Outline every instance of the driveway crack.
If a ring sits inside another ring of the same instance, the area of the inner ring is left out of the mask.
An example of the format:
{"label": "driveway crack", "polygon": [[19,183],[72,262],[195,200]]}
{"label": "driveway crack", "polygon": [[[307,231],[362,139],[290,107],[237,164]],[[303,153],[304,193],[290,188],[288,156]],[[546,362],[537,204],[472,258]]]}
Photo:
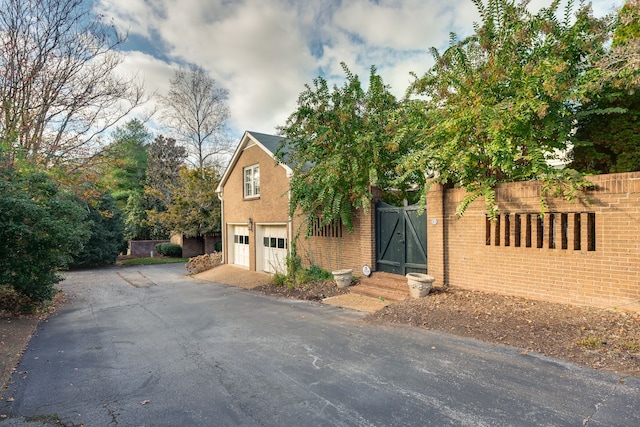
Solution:
{"label": "driveway crack", "polygon": [[608,400],[618,389],[620,384],[625,382],[626,377],[621,377],[613,387],[610,392],[606,395],[604,397],[601,401],[596,403],[594,411],[590,414],[583,421],[583,426],[587,427],[595,416],[596,416],[602,407],[606,404]]}

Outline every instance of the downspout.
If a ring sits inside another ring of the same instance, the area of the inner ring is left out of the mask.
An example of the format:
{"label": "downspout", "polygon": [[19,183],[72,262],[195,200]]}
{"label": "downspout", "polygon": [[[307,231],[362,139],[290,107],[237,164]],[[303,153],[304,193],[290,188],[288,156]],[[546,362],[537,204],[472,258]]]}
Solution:
{"label": "downspout", "polygon": [[[292,239],[293,239],[293,216],[290,214],[288,214],[288,222],[289,224],[287,228],[288,236],[289,243],[287,252],[290,260],[291,259],[292,253],[292,248],[294,243]],[[287,211],[289,211],[291,200],[291,192],[290,185],[288,185],[287,198]],[[286,175],[290,184],[291,175],[288,171]],[[287,267],[287,274],[291,274],[288,270],[288,264]],[[295,242],[296,248],[297,246],[297,242]]]}
{"label": "downspout", "polygon": [[222,263],[227,264],[227,236],[226,224],[224,220],[224,207],[223,192],[222,188],[221,191],[217,193],[217,196],[220,201],[221,205],[221,225],[222,243],[221,248],[222,246]]}

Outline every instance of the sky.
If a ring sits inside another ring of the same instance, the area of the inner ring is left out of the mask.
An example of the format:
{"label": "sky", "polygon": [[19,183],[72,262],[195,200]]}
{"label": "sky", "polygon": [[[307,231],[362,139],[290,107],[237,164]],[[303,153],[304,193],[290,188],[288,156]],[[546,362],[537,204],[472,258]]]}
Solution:
{"label": "sky", "polygon": [[[473,33],[473,24],[481,19],[472,0],[139,0],[94,0],[96,12],[101,13],[121,31],[128,32],[129,37],[124,47],[124,59],[119,71],[125,74],[136,74],[144,80],[148,93],[166,94],[174,69],[192,64],[202,67],[215,81],[217,85],[229,91],[228,105],[230,109],[230,139],[238,143],[245,130],[274,134],[296,108],[298,95],[320,74],[332,84],[341,84],[345,78],[339,63],[343,62],[366,83],[371,66],[375,66],[385,82],[396,96],[401,97],[412,80],[410,72],[422,75],[433,64],[430,48],[446,49],[451,31],[462,38]],[[594,0],[592,4],[594,15],[601,16],[624,4],[624,0]],[[533,11],[550,4],[551,0],[532,0],[529,6]],[[153,102],[145,106],[143,114],[153,108]]]}

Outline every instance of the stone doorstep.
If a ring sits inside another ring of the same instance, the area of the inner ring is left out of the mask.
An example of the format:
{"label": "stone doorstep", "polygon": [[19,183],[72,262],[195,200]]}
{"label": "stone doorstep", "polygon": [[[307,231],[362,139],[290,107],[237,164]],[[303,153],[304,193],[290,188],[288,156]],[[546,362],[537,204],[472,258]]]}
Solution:
{"label": "stone doorstep", "polygon": [[407,284],[407,280],[405,276],[381,272],[373,272],[370,278],[362,277],[359,284],[349,288],[350,292],[356,294],[376,298],[382,298],[386,301],[400,301],[409,298],[409,292]]}

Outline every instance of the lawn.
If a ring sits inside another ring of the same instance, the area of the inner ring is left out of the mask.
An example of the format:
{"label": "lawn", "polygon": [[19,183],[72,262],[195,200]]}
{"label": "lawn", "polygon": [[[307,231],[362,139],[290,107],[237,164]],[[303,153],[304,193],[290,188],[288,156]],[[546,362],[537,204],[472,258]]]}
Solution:
{"label": "lawn", "polygon": [[189,260],[189,258],[182,258],[160,257],[145,257],[143,258],[136,258],[126,259],[120,260],[123,266],[149,265],[163,264],[172,263],[187,263]]}

